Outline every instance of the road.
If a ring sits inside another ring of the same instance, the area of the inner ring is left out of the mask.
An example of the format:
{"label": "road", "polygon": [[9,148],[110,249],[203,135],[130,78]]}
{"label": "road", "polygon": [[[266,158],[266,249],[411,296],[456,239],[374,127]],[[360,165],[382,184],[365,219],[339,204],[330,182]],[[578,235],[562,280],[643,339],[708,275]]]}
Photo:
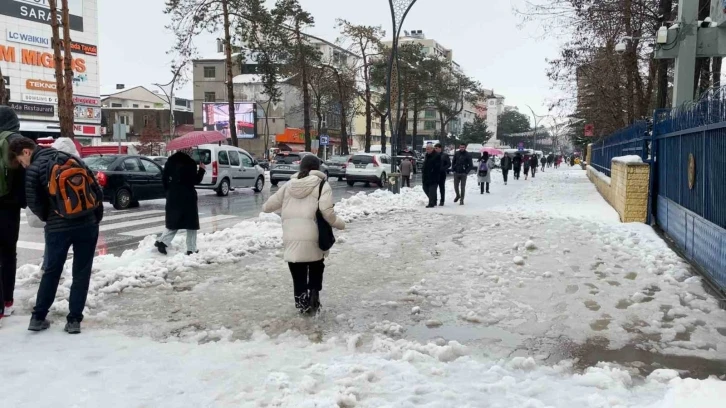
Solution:
{"label": "road", "polygon": [[[129,249],[133,249],[145,236],[162,233],[164,229],[164,214],[165,200],[142,201],[138,208],[120,211],[115,210],[106,202],[104,219],[101,223],[97,254],[111,254],[118,255]],[[259,213],[263,204],[279,187],[271,187],[268,181],[263,192],[256,194],[250,189],[240,189],[230,192],[229,197],[218,197],[213,191],[199,190],[199,209],[201,233],[207,233],[231,227],[240,220],[256,217]],[[42,229],[30,227],[25,219],[25,212],[23,212],[18,245],[18,265],[29,264],[40,264],[45,244]],[[376,187],[365,187],[362,183],[350,188],[346,182],[331,180],[335,202],[363,191],[373,191]]]}

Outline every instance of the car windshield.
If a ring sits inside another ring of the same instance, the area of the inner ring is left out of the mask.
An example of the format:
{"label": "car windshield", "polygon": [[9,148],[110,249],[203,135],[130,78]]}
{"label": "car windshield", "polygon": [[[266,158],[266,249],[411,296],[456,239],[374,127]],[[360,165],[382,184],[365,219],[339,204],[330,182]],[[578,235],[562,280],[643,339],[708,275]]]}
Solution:
{"label": "car windshield", "polygon": [[350,156],[334,156],[329,159],[329,160],[331,163],[335,163],[337,164],[342,163],[346,163],[349,159]]}
{"label": "car windshield", "polygon": [[300,161],[300,155],[294,154],[279,154],[275,156],[275,161],[279,164],[294,164],[294,162],[296,162]]}
{"label": "car windshield", "polygon": [[373,156],[363,155],[355,155],[357,156],[353,156],[352,160],[351,160],[353,164],[369,164],[374,163],[374,159]]}
{"label": "car windshield", "polygon": [[114,156],[91,156],[93,157],[88,157],[84,159],[84,163],[93,171],[107,171],[109,166],[110,166],[118,159]]}
{"label": "car windshield", "polygon": [[198,163],[201,162],[206,165],[210,164],[211,162],[211,151],[206,149],[193,149],[192,152],[191,156],[194,160],[194,161]]}

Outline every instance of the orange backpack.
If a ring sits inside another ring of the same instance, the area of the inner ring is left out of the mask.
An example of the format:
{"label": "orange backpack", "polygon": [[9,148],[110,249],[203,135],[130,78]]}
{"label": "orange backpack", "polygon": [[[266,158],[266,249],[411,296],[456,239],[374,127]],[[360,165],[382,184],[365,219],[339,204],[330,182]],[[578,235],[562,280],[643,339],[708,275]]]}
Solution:
{"label": "orange backpack", "polygon": [[48,182],[48,190],[53,209],[60,217],[70,219],[79,218],[92,213],[101,205],[102,197],[98,197],[94,186],[96,181],[92,172],[83,165],[78,159],[64,153],[58,152],[49,171]]}

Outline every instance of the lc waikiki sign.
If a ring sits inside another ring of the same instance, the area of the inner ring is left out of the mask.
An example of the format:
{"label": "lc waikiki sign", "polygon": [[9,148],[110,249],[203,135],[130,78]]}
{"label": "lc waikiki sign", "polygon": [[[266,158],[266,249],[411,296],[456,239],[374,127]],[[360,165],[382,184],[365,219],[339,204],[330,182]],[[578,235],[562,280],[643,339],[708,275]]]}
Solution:
{"label": "lc waikiki sign", "polygon": [[[11,63],[19,62],[24,65],[37,66],[41,66],[47,68],[54,68],[54,57],[51,53],[25,49],[16,50],[15,46],[6,46],[0,44],[0,61]],[[72,60],[71,66],[74,71],[79,73],[83,73],[87,71],[85,59],[80,58],[76,58]]]}
{"label": "lc waikiki sign", "polygon": [[[12,17],[50,25],[52,20],[51,13],[48,0],[0,0],[0,14]],[[71,30],[84,32],[83,11],[83,0],[69,0],[69,27]],[[60,19],[60,12],[57,17]]]}

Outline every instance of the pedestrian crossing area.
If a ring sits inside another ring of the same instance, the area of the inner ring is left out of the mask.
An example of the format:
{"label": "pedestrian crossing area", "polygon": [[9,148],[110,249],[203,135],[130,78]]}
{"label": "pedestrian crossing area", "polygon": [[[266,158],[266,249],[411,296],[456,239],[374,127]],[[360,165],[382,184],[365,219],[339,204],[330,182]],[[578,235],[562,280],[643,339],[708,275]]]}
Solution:
{"label": "pedestrian crossing area", "polygon": [[[145,237],[151,235],[160,235],[165,229],[165,211],[161,209],[137,210],[107,211],[99,227],[99,249],[104,246],[104,252],[109,251],[116,247],[128,248]],[[19,251],[43,252],[45,248],[43,229],[29,227],[25,211],[23,211],[21,221],[21,232],[18,247]],[[200,233],[207,233],[224,229],[231,227],[241,220],[239,216],[223,214],[210,214],[200,213]]]}

